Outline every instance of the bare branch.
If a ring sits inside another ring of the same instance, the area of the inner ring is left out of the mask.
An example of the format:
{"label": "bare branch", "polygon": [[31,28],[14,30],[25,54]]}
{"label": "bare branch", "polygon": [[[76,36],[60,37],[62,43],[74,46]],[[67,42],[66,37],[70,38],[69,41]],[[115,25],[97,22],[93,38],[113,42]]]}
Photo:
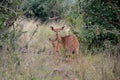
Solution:
{"label": "bare branch", "polygon": [[27,48],[29,44],[29,43],[33,38],[33,37],[37,31],[39,27],[39,25],[35,25],[38,26],[36,28],[33,32],[30,38],[27,43],[26,43],[24,47]]}
{"label": "bare branch", "polygon": [[104,29],[105,32],[108,32],[113,34],[120,35],[120,32],[117,32],[109,30]]}
{"label": "bare branch", "polygon": [[52,18],[49,17],[49,20],[53,20],[58,21],[56,20],[61,19],[61,16],[56,16]]}

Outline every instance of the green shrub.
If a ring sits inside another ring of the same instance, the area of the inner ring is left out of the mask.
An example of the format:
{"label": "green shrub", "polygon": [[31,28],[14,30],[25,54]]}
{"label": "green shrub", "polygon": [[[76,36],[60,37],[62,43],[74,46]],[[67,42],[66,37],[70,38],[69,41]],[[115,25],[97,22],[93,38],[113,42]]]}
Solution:
{"label": "green shrub", "polygon": [[62,16],[63,12],[64,14],[64,8],[65,10],[64,2],[67,0],[31,0],[29,1],[24,4],[24,8],[23,9],[25,12],[25,16],[28,17],[36,17],[40,19],[41,19],[42,22],[48,21],[49,20],[49,16],[50,17]]}
{"label": "green shrub", "polygon": [[[101,47],[103,50],[107,47],[105,47],[105,42],[108,41],[110,42],[110,45],[118,45],[119,43],[120,30],[119,26],[120,26],[119,22],[120,22],[119,18],[120,14],[118,13],[120,13],[119,9],[120,7],[119,5],[120,1],[117,0],[111,1],[104,0],[106,1],[96,0],[98,1],[94,0],[89,1],[87,0],[79,0],[72,6],[72,10],[71,13],[68,18],[68,21],[72,29],[73,33],[77,35],[79,39],[79,41],[83,44],[83,48],[85,48],[85,47],[90,50],[94,50],[93,49],[98,51]],[[115,8],[116,7],[118,8]]]}

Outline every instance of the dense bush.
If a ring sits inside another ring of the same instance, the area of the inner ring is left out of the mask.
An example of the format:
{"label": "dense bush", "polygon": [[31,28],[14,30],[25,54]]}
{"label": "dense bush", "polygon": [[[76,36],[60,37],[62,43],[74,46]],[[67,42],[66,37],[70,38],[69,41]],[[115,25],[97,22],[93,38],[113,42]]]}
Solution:
{"label": "dense bush", "polygon": [[[104,43],[107,39],[108,42],[109,40],[111,44],[114,45],[118,44],[119,37],[120,35],[119,36],[120,27],[119,29],[120,23],[119,25],[120,21],[120,10],[119,12],[120,8],[119,10],[120,6],[119,5],[120,1],[116,0],[105,0],[103,1],[99,0],[95,1],[97,0],[86,1],[88,0],[83,0],[83,3],[82,1],[80,6],[84,14],[84,21],[88,27],[87,31],[84,32],[86,32],[92,29],[94,31],[91,31],[95,33],[94,34],[93,38],[88,38],[92,36],[90,34],[89,37],[85,37],[89,40],[87,41],[92,40],[89,43],[89,47],[91,48],[92,46],[90,45],[93,45],[97,47],[105,46]],[[104,48],[106,47],[102,47]],[[97,30],[98,29],[100,30]]]}
{"label": "dense bush", "polygon": [[14,46],[17,36],[19,35],[15,33],[17,32],[15,29],[15,28],[14,24],[18,17],[21,15],[22,11],[20,6],[21,4],[21,0],[3,0],[1,1],[0,2],[0,46],[2,47],[6,45],[4,44],[9,45],[12,47],[10,48],[15,48],[15,44]]}
{"label": "dense bush", "polygon": [[[87,49],[92,49],[96,48],[98,50],[100,47],[104,49],[103,50],[106,48],[105,43],[107,41],[109,41],[111,45],[115,45],[119,44],[120,28],[120,7],[119,5],[120,1],[118,0],[103,0],[105,1],[97,0],[98,1],[94,0],[89,0],[91,1],[85,0],[78,0],[76,4],[75,3],[73,8],[72,6],[73,9],[72,9],[74,13],[71,18],[70,16],[68,19],[68,20],[76,33],[77,33],[78,36],[79,34],[79,39],[80,39],[84,46],[85,47],[86,45]],[[75,30],[77,26],[77,28],[79,27],[80,29],[76,29],[80,31],[77,31]],[[73,15],[78,14],[75,16]],[[79,17],[82,16],[81,18]]]}
{"label": "dense bush", "polygon": [[68,0],[29,0],[31,1],[27,1],[24,5],[23,11],[24,10],[25,11],[25,15],[28,17],[36,17],[40,19],[41,19],[41,21],[45,22],[46,20],[47,22],[50,16],[51,18],[54,17],[62,16],[66,8],[64,8],[68,5],[64,2]]}

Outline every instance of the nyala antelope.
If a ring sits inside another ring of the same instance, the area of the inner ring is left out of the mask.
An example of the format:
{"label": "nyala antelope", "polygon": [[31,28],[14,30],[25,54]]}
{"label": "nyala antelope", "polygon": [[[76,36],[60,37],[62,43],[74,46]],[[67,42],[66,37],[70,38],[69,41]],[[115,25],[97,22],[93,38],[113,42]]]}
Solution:
{"label": "nyala antelope", "polygon": [[72,54],[73,53],[77,54],[76,55],[76,61],[78,62],[79,46],[79,42],[77,37],[72,35],[69,35],[62,37],[61,38],[60,31],[64,29],[64,27],[59,28],[55,28],[51,26],[51,30],[55,32],[56,34],[56,39],[59,45],[60,43],[64,49],[64,55],[66,58],[66,52],[69,53],[71,61],[72,62],[73,61]]}

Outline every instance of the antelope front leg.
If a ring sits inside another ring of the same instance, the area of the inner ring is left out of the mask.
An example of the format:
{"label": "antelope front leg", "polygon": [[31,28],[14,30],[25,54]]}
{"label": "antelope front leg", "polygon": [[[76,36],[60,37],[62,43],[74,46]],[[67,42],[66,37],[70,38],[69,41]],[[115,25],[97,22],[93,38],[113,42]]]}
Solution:
{"label": "antelope front leg", "polygon": [[58,64],[60,61],[60,52],[58,50],[57,54]]}
{"label": "antelope front leg", "polygon": [[76,59],[77,63],[79,63],[79,59],[78,61],[79,55],[79,48],[76,52]]}
{"label": "antelope front leg", "polygon": [[79,63],[78,57],[78,53],[76,53],[76,62]]}
{"label": "antelope front leg", "polygon": [[53,55],[55,62],[57,58],[57,54],[55,49],[54,51],[54,55]]}
{"label": "antelope front leg", "polygon": [[70,55],[70,62],[73,63],[73,57],[71,52]]}
{"label": "antelope front leg", "polygon": [[67,51],[65,49],[64,53],[65,63],[67,59],[66,60],[67,57],[66,53]]}

